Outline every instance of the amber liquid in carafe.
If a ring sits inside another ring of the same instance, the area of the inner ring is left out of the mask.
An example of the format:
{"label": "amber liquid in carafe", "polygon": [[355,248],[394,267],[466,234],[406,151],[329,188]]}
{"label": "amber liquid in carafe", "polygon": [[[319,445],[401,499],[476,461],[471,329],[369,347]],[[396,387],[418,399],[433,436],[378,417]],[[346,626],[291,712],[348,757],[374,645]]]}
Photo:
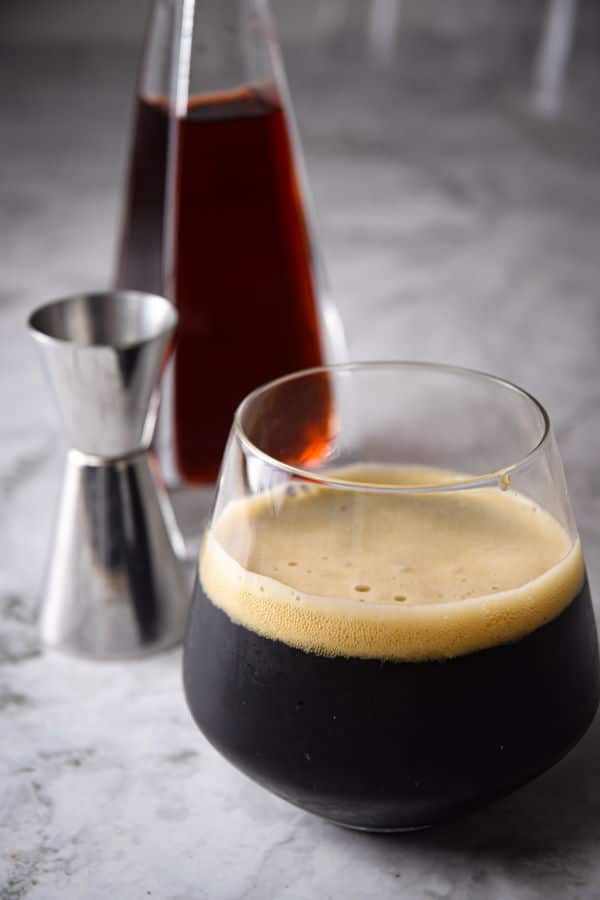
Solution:
{"label": "amber liquid in carafe", "polygon": [[[244,396],[258,385],[298,369],[321,365],[324,361],[318,320],[316,294],[305,217],[284,113],[278,102],[250,87],[198,97],[189,101],[187,115],[177,120],[177,151],[174,205],[173,292],[180,319],[174,366],[174,448],[179,475],[191,485],[215,481],[234,412]],[[155,178],[154,166],[166,165],[168,118],[165,106],[158,101],[141,100],[138,113],[138,135],[134,143],[128,205],[136,205],[136,215],[126,215],[119,278],[120,285],[161,291],[151,282],[159,255],[155,236],[162,238],[165,178]],[[306,408],[298,411],[293,435],[282,435],[281,445],[288,461],[306,465],[320,458],[326,449],[331,404],[328,380],[324,376]],[[137,229],[127,226],[139,218]],[[142,131],[146,144],[142,153]]]}

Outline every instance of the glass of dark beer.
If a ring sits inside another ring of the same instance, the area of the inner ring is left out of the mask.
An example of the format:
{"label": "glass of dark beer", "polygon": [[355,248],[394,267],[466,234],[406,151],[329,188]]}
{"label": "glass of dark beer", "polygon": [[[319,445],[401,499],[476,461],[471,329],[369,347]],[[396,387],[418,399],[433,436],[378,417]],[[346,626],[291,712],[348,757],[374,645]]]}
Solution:
{"label": "glass of dark beer", "polygon": [[419,363],[367,363],[309,370],[275,381],[251,393],[237,410],[223,465],[214,513],[203,543],[184,656],[184,679],[188,705],[203,734],[233,765],[270,791],[304,809],[347,827],[371,830],[399,830],[426,827],[484,805],[534,778],[562,758],[589,727],[600,697],[597,640],[582,552],[549,419],[542,406],[525,391],[499,378],[459,368]]}

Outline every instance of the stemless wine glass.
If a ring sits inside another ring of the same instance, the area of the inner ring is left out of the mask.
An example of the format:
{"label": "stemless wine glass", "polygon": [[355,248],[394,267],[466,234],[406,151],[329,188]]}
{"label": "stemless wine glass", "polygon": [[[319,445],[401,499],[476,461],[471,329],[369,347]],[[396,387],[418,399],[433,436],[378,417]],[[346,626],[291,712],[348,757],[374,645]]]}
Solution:
{"label": "stemless wine glass", "polygon": [[599,690],[597,642],[583,559],[558,453],[546,411],[531,395],[504,380],[473,371],[440,365],[411,363],[365,363],[309,370],[275,381],[251,393],[238,409],[225,456],[212,521],[204,540],[185,650],[184,678],[188,704],[203,734],[235,766],[275,794],[328,820],[359,829],[394,830],[424,827],[479,806],[520,786],[558,761],[586,731],[597,707]]}

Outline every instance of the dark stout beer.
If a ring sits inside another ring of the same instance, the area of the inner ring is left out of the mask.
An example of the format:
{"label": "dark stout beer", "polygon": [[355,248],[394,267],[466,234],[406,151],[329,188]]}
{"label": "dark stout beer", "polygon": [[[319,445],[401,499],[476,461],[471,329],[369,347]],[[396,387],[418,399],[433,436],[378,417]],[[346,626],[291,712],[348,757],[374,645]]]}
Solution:
{"label": "dark stout beer", "polygon": [[205,542],[185,653],[185,684],[188,702],[199,727],[219,751],[247,775],[294,804],[337,822],[359,828],[396,829],[430,825],[483,804],[526,782],[559,760],[586,731],[598,703],[598,665],[593,617],[580,548],[551,516],[520,495],[490,488],[444,495],[402,496],[314,488],[274,493],[229,505]]}

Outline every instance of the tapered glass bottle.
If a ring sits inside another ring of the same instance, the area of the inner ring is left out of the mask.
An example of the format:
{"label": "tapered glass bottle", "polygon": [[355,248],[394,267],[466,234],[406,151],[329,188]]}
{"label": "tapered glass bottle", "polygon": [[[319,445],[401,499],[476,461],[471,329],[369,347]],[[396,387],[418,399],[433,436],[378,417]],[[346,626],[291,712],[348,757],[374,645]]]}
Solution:
{"label": "tapered glass bottle", "polygon": [[[119,285],[134,287],[146,277],[161,280],[151,286],[169,296],[178,308],[180,322],[174,361],[164,386],[158,446],[163,472],[169,484],[211,485],[216,479],[233,411],[246,393],[265,381],[304,367],[344,359],[344,340],[338,316],[326,294],[324,273],[315,236],[306,178],[276,36],[266,0],[157,0],[147,38],[141,71],[138,107],[118,273]],[[153,166],[154,192],[142,185],[144,173]],[[329,413],[324,405],[323,428]]]}

